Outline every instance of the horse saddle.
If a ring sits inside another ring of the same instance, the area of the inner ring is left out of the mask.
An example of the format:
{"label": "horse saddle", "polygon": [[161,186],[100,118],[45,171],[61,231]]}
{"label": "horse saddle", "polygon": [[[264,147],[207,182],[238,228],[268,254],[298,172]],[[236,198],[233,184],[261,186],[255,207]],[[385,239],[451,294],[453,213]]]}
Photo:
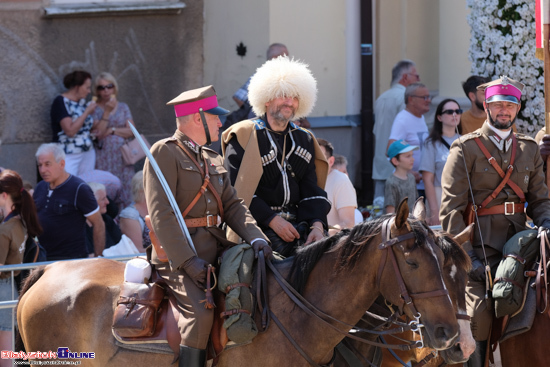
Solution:
{"label": "horse saddle", "polygon": [[[181,340],[181,336],[178,327],[179,312],[176,299],[169,288],[164,283],[162,279],[155,271],[152,277],[154,281],[147,285],[143,284],[135,284],[126,289],[121,286],[121,292],[114,315],[112,332],[118,346],[129,349],[136,350],[169,354],[174,354],[174,361],[178,359]],[[136,305],[151,305],[154,310],[154,316],[139,309]],[[130,330],[143,330],[144,321],[155,325],[146,333],[134,332]],[[157,287],[162,288],[162,300],[158,302],[158,294]],[[154,290],[150,291],[140,292],[139,287]],[[150,321],[146,320],[149,316],[153,316]]]}

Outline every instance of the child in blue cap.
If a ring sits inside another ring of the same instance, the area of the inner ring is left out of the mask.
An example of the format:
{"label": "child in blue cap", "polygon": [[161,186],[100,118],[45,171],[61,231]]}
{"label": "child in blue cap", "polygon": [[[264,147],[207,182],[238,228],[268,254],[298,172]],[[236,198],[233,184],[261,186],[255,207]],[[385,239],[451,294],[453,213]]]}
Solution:
{"label": "child in blue cap", "polygon": [[417,146],[411,146],[403,140],[397,140],[390,145],[388,149],[388,155],[390,162],[395,168],[395,170],[386,181],[385,186],[385,191],[384,204],[386,213],[394,213],[396,208],[403,199],[407,197],[411,209],[418,196],[415,177],[409,172],[412,170],[414,162],[413,151],[420,148]]}

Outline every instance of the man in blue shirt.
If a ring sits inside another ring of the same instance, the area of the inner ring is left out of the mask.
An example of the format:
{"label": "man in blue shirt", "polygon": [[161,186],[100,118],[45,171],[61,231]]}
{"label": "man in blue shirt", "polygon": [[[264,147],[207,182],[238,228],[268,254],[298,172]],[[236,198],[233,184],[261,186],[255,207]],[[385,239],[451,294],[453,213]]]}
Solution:
{"label": "man in blue shirt", "polygon": [[57,260],[89,257],[85,242],[85,233],[86,219],[93,225],[94,251],[95,256],[101,255],[105,245],[105,226],[95,197],[90,187],[78,177],[72,175],[65,171],[65,154],[60,145],[53,143],[40,145],[36,154],[38,168],[43,180],[37,184],[33,196],[37,209],[39,219],[44,231],[39,240],[47,252],[48,260]]}

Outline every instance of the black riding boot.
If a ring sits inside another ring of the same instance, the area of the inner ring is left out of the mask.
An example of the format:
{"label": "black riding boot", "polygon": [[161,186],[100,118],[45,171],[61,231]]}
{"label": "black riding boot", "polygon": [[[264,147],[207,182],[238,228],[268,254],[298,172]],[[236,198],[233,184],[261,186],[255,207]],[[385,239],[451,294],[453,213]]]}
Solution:
{"label": "black riding boot", "polygon": [[206,364],[206,350],[202,350],[185,346],[180,344],[179,367],[204,367]]}
{"label": "black riding boot", "polygon": [[471,355],[468,361],[464,365],[464,367],[484,367],[485,358],[487,345],[487,341],[476,341],[476,348],[475,352]]}

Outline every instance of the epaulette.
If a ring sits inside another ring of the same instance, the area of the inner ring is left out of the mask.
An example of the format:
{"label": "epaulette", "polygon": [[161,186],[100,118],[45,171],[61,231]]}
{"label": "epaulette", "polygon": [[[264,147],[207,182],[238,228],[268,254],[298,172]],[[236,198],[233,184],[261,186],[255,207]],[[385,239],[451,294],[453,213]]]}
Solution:
{"label": "epaulette", "polygon": [[460,141],[462,142],[476,138],[481,136],[481,133],[477,131],[476,131],[466,134],[459,137]]}
{"label": "epaulette", "polygon": [[532,141],[532,142],[536,143],[536,140],[532,137],[529,135],[521,133],[516,133],[516,138],[519,139],[528,141]]}
{"label": "epaulette", "polygon": [[203,151],[207,151],[209,153],[213,153],[215,157],[216,156],[219,156],[220,154],[216,151],[212,149],[205,146],[202,147]]}

